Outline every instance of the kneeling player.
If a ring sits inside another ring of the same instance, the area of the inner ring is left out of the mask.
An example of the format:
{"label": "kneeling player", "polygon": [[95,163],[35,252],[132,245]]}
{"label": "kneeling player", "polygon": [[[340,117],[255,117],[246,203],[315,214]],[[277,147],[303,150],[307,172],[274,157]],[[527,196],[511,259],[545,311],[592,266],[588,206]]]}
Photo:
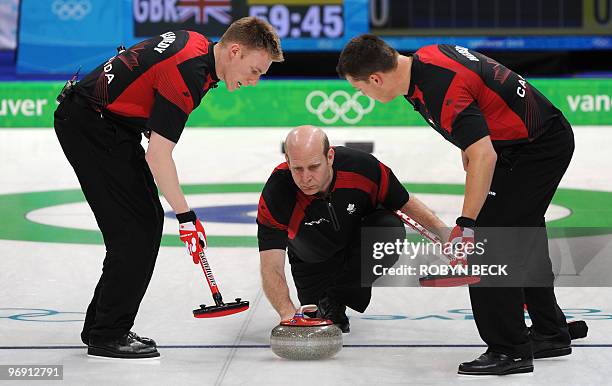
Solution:
{"label": "kneeling player", "polygon": [[[285,249],[288,255],[300,304],[318,304],[317,317],[330,319],[345,332],[349,332],[349,322],[345,312],[347,306],[359,312],[364,312],[370,302],[373,277],[361,277],[361,227],[385,227],[384,242],[405,238],[403,223],[393,212],[399,209],[445,240],[448,236],[445,224],[417,199],[409,195],[390,169],[368,153],[344,147],[330,147],[326,134],[314,126],[300,126],[290,132],[285,141],[285,161],[275,169],[265,185],[260,199],[257,218],[262,280],[264,292],[282,320],[290,319],[297,309],[290,298],[285,273]],[[381,264],[391,266],[397,261],[398,255],[389,255]]]}

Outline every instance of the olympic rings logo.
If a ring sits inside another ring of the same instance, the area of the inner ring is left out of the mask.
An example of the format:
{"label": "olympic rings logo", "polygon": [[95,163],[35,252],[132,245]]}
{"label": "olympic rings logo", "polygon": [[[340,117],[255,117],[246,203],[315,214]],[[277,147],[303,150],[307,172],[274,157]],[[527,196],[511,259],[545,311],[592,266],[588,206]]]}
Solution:
{"label": "olympic rings logo", "polygon": [[90,0],[56,0],[51,4],[52,11],[59,19],[65,21],[70,20],[74,20],[76,21],[81,20],[92,10],[92,5]]}
{"label": "olympic rings logo", "polygon": [[[375,106],[375,101],[359,92],[354,93],[352,96],[347,92],[343,90],[339,90],[335,91],[329,96],[321,90],[315,90],[308,94],[305,101],[305,106],[309,112],[316,115],[324,124],[332,124],[336,122],[340,119],[348,124],[356,124],[367,114],[373,110]],[[367,98],[368,102],[365,106],[360,102],[360,98]],[[328,111],[332,114],[327,113]]]}

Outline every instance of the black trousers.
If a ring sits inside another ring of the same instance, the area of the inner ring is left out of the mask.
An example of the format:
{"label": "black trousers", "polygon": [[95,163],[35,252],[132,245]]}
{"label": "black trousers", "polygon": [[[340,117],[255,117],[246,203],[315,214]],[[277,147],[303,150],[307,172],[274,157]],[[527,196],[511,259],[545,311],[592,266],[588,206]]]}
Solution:
{"label": "black trousers", "polygon": [[164,214],[153,177],[144,158],[144,150],[140,144],[141,135],[123,128],[105,119],[98,113],[89,108],[81,98],[73,93],[59,105],[55,113],[54,125],[56,133],[65,155],[75,171],[86,199],[93,212],[104,239],[106,252],[101,275],[88,308],[81,336],[83,342],[87,344],[90,338],[105,340],[119,337],[128,332],[133,325],[139,306],[151,279],[161,240]]}
{"label": "black trousers", "polygon": [[513,259],[524,259],[528,261],[514,261],[515,266],[527,267],[531,272],[537,271],[536,286],[514,286],[510,287],[478,285],[470,287],[470,296],[475,321],[480,335],[491,351],[499,352],[518,357],[530,357],[532,353],[524,317],[524,304],[527,305],[532,324],[537,334],[552,340],[569,343],[570,339],[564,314],[558,306],[553,289],[554,278],[548,250],[544,215],[569,164],[574,150],[574,139],[571,125],[562,117],[556,126],[531,143],[499,152],[491,189],[496,195],[489,195],[477,219],[477,227],[541,227],[542,232],[528,232],[531,246],[526,249],[532,252],[525,253],[525,248],[517,248]]}
{"label": "black trousers", "polygon": [[[320,299],[327,296],[339,303],[360,312],[364,312],[370,302],[372,285],[375,278],[371,277],[369,285],[365,285],[362,270],[369,273],[372,269],[363,269],[362,264],[369,264],[374,265],[375,260],[366,254],[362,257],[361,229],[357,229],[349,245],[339,254],[328,260],[318,263],[303,262],[295,252],[289,249],[288,254],[292,275],[297,291],[300,304],[317,304]],[[383,242],[394,242],[398,239],[404,240],[406,232],[402,221],[390,211],[382,209],[377,209],[362,219],[362,227],[374,228],[378,227],[393,228],[393,231],[385,233]],[[386,267],[392,266],[398,259],[400,255],[388,255],[385,259],[375,262]],[[369,246],[364,247],[372,250]]]}

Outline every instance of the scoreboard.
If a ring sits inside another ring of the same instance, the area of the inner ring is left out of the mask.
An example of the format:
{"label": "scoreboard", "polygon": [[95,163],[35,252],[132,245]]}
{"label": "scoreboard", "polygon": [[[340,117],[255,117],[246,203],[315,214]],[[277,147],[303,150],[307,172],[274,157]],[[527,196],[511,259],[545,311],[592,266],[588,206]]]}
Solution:
{"label": "scoreboard", "polygon": [[565,50],[584,49],[612,49],[612,0],[279,0],[233,0],[234,18],[249,15],[266,18],[279,31],[285,50],[340,50],[350,38],[362,33],[371,32],[383,37],[398,50],[414,50],[427,44],[440,43],[460,44],[475,49]]}
{"label": "scoreboard", "polygon": [[344,36],[343,0],[315,1],[287,1],[281,2],[266,0],[247,0],[242,7],[234,11],[239,15],[256,16],[268,20],[277,30],[281,38],[340,38]]}
{"label": "scoreboard", "polygon": [[263,18],[270,22],[277,30],[283,42],[283,49],[289,51],[339,50],[352,37],[368,30],[368,0],[283,0],[279,1],[271,0],[233,0],[232,4],[234,15],[234,19],[245,16],[255,16]]}
{"label": "scoreboard", "polygon": [[370,0],[369,28],[371,32],[390,39],[397,48],[412,49],[433,42],[450,41],[475,48],[564,49],[612,48],[612,0],[414,0]]}
{"label": "scoreboard", "polygon": [[587,49],[612,49],[612,0],[122,0],[132,3],[134,38],[140,38],[162,33],[172,29],[189,29],[198,31],[212,38],[218,38],[232,21],[245,16],[256,16],[268,20],[278,31],[286,51],[339,51],[351,37],[368,32],[381,35],[398,50],[415,50],[424,45],[435,43],[459,44],[470,48],[541,50]]}
{"label": "scoreboard", "polygon": [[612,0],[112,0],[53,1],[49,0],[20,0],[17,69],[23,73],[72,73],[76,69],[74,63],[80,63],[86,72],[105,60],[118,44],[130,46],[146,38],[172,30],[187,29],[199,32],[216,41],[234,20],[246,16],[256,16],[268,20],[277,30],[282,39],[283,50],[287,52],[339,52],[352,37],[369,32],[380,35],[392,46],[401,51],[413,51],[425,45],[437,43],[455,44],[474,49],[490,50],[612,50]]}

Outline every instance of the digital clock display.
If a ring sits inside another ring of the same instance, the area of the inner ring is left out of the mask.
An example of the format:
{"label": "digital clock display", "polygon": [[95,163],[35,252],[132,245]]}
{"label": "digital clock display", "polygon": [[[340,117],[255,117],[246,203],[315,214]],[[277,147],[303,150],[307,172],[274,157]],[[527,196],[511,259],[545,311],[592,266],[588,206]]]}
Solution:
{"label": "digital clock display", "polygon": [[344,15],[343,2],[338,0],[293,0],[281,1],[259,0],[246,0],[247,15],[263,18],[271,23],[276,29],[281,38],[341,38],[344,34]]}

